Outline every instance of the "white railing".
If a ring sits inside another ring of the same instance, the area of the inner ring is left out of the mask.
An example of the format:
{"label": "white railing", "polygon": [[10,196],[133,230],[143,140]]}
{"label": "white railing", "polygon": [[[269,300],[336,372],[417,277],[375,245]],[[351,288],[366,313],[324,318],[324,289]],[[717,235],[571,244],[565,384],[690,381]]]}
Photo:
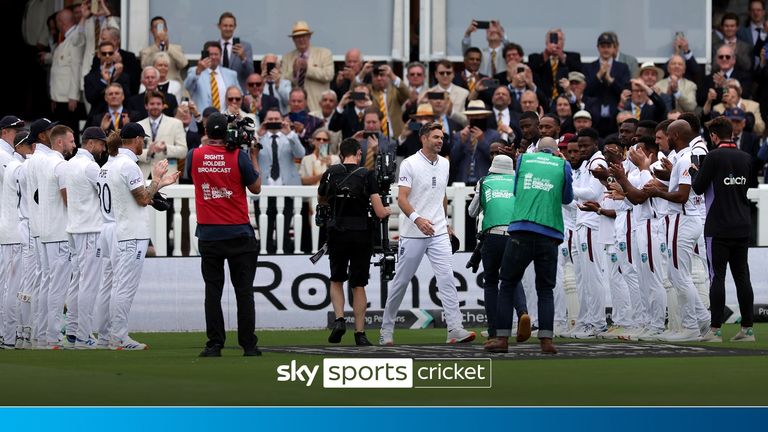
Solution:
{"label": "white railing", "polygon": [[[284,254],[283,234],[285,223],[289,223],[283,214],[287,198],[294,201],[292,218],[294,251],[300,251],[302,232],[305,229],[301,215],[302,201],[307,199],[313,212],[317,202],[317,186],[264,186],[259,196],[249,195],[248,203],[251,226],[257,226],[254,208],[254,203],[259,206],[260,212],[258,223],[258,237],[261,241],[261,254],[267,254],[267,198],[276,197],[277,216],[275,220],[276,232],[277,254]],[[192,185],[173,185],[163,189],[162,192],[169,200],[173,200],[175,210],[171,228],[167,227],[167,218],[165,213],[151,211],[152,240],[157,256],[168,256],[167,233],[174,240],[171,256],[182,256],[182,229],[183,221],[181,213],[183,199],[188,200],[190,213],[188,220],[189,227],[188,231],[190,248],[190,255],[198,255],[197,240],[194,234],[197,223],[197,218],[194,200],[194,189]],[[471,199],[472,188],[456,182],[454,186],[448,187],[446,192],[449,202],[448,210],[451,223],[457,236],[462,242],[462,250],[464,245],[465,210],[466,202]],[[313,252],[319,249],[319,229],[314,223],[314,217],[309,217]],[[399,213],[399,207],[395,203],[391,205],[393,216],[389,218],[390,236],[397,233],[397,217]],[[391,187],[391,200],[395,202],[397,195],[397,185]]]}
{"label": "white railing", "polygon": [[747,197],[757,204],[758,211],[757,230],[757,246],[768,246],[768,184],[761,184],[756,188],[748,189]]}

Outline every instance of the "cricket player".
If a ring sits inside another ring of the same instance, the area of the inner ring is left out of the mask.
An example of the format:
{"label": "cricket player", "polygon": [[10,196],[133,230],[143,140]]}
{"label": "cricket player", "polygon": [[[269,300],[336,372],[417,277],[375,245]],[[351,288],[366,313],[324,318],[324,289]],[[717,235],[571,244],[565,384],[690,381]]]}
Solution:
{"label": "cricket player", "polygon": [[457,292],[454,282],[451,261],[451,245],[449,237],[453,230],[447,223],[447,199],[445,192],[448,183],[449,161],[438,155],[443,143],[444,136],[442,124],[436,122],[424,125],[419,132],[422,148],[415,154],[404,160],[400,167],[398,204],[401,208],[399,253],[394,279],[391,284],[386,303],[379,344],[390,346],[394,344],[393,338],[395,319],[407,287],[425,255],[430,261],[437,280],[437,286],[444,309],[448,331],[446,343],[461,343],[474,341],[476,334],[463,328]]}
{"label": "cricket player", "polygon": [[168,160],[161,160],[152,166],[152,180],[149,186],[145,186],[143,175],[137,163],[145,144],[143,139],[147,136],[142,126],[137,123],[128,123],[121,131],[122,146],[107,176],[107,184],[111,192],[116,221],[117,261],[113,291],[110,302],[110,350],[147,350],[148,346],[132,339],[128,333],[128,315],[141,279],[142,269],[150,237],[148,206],[152,203],[153,197],[157,191],[166,186],[175,183],[179,176],[179,172],[168,174]]}
{"label": "cricket player", "polygon": [[93,325],[93,309],[100,284],[101,274],[101,260],[99,254],[99,237],[101,229],[101,219],[98,183],[99,167],[95,160],[106,151],[106,135],[99,127],[88,127],[82,135],[82,147],[73,158],[66,162],[67,230],[72,250],[73,276],[70,286],[66,333],[69,340],[74,336],[74,349],[94,349],[97,341],[92,338]]}
{"label": "cricket player", "polygon": [[[554,337],[561,337],[567,333],[578,314],[578,302],[568,302],[569,297],[576,295],[576,266],[578,262],[578,249],[575,245],[576,239],[576,223],[577,209],[575,200],[570,203],[562,205],[564,229],[564,239],[559,247],[558,262],[558,268],[554,293],[555,312],[554,317]],[[577,170],[582,162],[575,135],[566,143],[564,154],[573,171]]]}
{"label": "cricket player", "polygon": [[19,227],[21,238],[21,263],[22,275],[17,296],[20,302],[19,311],[19,321],[21,328],[21,337],[16,337],[16,349],[33,349],[32,341],[33,307],[34,293],[38,290],[41,277],[40,273],[39,258],[36,246],[36,240],[30,234],[30,201],[35,202],[27,196],[28,186],[28,171],[30,159],[37,147],[30,132],[26,137],[22,137],[14,142],[17,153],[23,154],[24,162],[16,171],[17,182]]}
{"label": "cricket player", "polygon": [[71,157],[75,148],[74,132],[67,126],[57,125],[50,132],[51,147],[45,163],[40,165],[38,173],[38,195],[41,218],[40,229],[40,240],[44,251],[42,268],[44,273],[50,274],[46,309],[47,317],[46,341],[49,349],[62,349],[66,346],[64,340],[60,340],[63,310],[72,275],[69,240],[66,230],[67,224],[66,163],[65,159]]}

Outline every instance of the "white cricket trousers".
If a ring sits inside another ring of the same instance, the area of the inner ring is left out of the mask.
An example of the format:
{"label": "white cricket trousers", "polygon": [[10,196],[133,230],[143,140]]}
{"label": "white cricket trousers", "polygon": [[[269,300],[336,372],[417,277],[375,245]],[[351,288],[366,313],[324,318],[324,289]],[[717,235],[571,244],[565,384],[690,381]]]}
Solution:
{"label": "white cricket trousers", "polygon": [[554,324],[567,329],[569,325],[568,321],[573,322],[578,314],[578,301],[574,302],[569,302],[567,298],[576,296],[576,277],[574,271],[574,260],[579,258],[574,254],[575,232],[570,229],[566,229],[564,235],[564,240],[559,247],[558,262],[558,267],[554,292],[554,303],[555,307]]}
{"label": "white cricket trousers", "polygon": [[642,322],[637,322],[636,325],[657,331],[663,331],[665,327],[666,305],[667,307],[666,294],[663,284],[662,245],[663,241],[654,219],[641,220],[636,230],[637,246],[638,251],[636,259],[638,271],[642,305],[645,312]]}
{"label": "white cricket trousers", "polygon": [[117,266],[114,270],[114,285],[110,301],[110,324],[111,338],[119,343],[128,338],[128,318],[133,300],[140,284],[143,265],[149,242],[148,238],[141,240],[129,240],[117,242]]}
{"label": "white cricket trousers", "polygon": [[34,265],[34,273],[31,286],[33,291],[32,310],[33,317],[32,320],[32,339],[36,340],[39,344],[47,345],[47,304],[50,276],[50,271],[45,267],[44,256],[45,252],[39,237],[30,237],[30,244],[34,251],[36,257]]}
{"label": "white cricket trousers", "polygon": [[642,295],[639,284],[639,275],[637,267],[637,240],[632,212],[627,212],[627,225],[621,237],[617,242],[616,252],[618,257],[618,262],[621,273],[626,283],[628,290],[630,309],[629,313],[626,318],[626,326],[630,327],[634,327],[638,326],[639,318],[642,318],[645,312],[641,304],[639,308],[636,306],[642,303]]}
{"label": "white cricket trousers", "polygon": [[700,298],[692,277],[691,272],[694,249],[703,230],[703,226],[700,217],[680,214],[670,215],[670,226],[668,244],[672,251],[669,269],[670,281],[677,294],[679,314],[682,328],[686,330],[699,330],[699,322],[707,322],[711,317]]}
{"label": "white cricket trousers", "polygon": [[19,313],[19,322],[23,331],[24,327],[31,327],[33,324],[32,306],[38,301],[35,297],[39,282],[40,276],[40,272],[35,239],[30,236],[28,219],[21,219],[19,226],[22,237],[22,259],[21,263],[22,273],[19,290],[21,294],[26,300],[21,302]]}
{"label": "white cricket trousers", "polygon": [[598,328],[606,327],[605,312],[606,280],[603,273],[604,263],[604,253],[601,245],[597,245],[598,230],[581,225],[577,230],[577,236],[579,251],[579,258],[580,264],[578,268],[581,274],[580,278],[577,278],[579,298],[579,315],[577,319],[577,326],[584,325],[591,325]]}
{"label": "white cricket trousers", "polygon": [[3,310],[2,332],[0,334],[4,339],[4,344],[14,346],[17,332],[20,331],[19,316],[20,302],[18,294],[20,290],[23,271],[21,264],[22,262],[22,252],[21,243],[16,244],[5,244],[0,247],[0,251],[1,257],[0,264],[3,268],[0,272],[0,306]]}
{"label": "white cricket trousers", "polygon": [[74,335],[80,340],[85,341],[89,339],[93,330],[93,310],[101,282],[101,260],[99,254],[99,241],[100,233],[82,233],[70,234],[70,244],[72,248],[72,259],[73,275],[68,296],[67,335]]}
{"label": "white cricket trousers", "polygon": [[98,333],[99,340],[103,343],[109,343],[110,327],[110,302],[114,286],[114,276],[117,265],[117,241],[115,236],[116,224],[112,222],[102,224],[102,230],[99,239],[99,249],[96,256],[100,256],[102,262],[100,265],[102,270],[100,287],[97,294],[94,309],[93,327]]}
{"label": "white cricket trousers", "polygon": [[623,274],[624,267],[621,267],[617,245],[610,244],[604,246],[604,252],[606,256],[607,270],[609,280],[612,310],[612,319],[614,326],[631,327],[633,323],[631,316],[631,308],[630,295],[628,285]]}
{"label": "white cricket trousers", "polygon": [[395,270],[395,275],[389,287],[381,330],[383,333],[391,335],[394,330],[395,318],[410,282],[425,255],[429,260],[436,278],[439,298],[443,306],[448,330],[463,328],[458,296],[453,276],[451,246],[448,235],[444,234],[426,238],[400,238],[399,245],[399,254]]}
{"label": "white cricket trousers", "polygon": [[54,242],[42,243],[44,253],[43,257],[44,261],[43,266],[44,271],[47,270],[50,275],[49,286],[47,296],[46,320],[47,328],[46,338],[49,345],[58,343],[62,325],[62,316],[67,292],[70,284],[72,273],[72,269],[70,257],[69,241],[63,241],[61,242]]}

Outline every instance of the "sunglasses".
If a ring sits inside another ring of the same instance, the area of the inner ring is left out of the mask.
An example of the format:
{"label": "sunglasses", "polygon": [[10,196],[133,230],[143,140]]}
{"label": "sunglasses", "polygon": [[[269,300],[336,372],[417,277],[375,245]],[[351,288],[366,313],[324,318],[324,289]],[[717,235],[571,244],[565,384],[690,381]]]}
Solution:
{"label": "sunglasses", "polygon": [[258,87],[263,85],[263,82],[249,82],[246,84],[250,87]]}
{"label": "sunglasses", "polygon": [[453,74],[453,71],[438,71],[437,74],[443,76],[448,76]]}
{"label": "sunglasses", "polygon": [[318,142],[329,142],[329,140],[328,138],[316,137],[314,140]]}
{"label": "sunglasses", "polygon": [[732,56],[730,55],[718,55],[718,59],[721,59],[730,60]]}
{"label": "sunglasses", "polygon": [[100,52],[101,55],[107,57],[112,56],[114,53],[114,51],[110,51],[108,52]]}
{"label": "sunglasses", "polygon": [[407,74],[410,76],[421,76],[424,74],[420,72],[411,72]]}
{"label": "sunglasses", "polygon": [[235,102],[240,101],[243,99],[240,97],[229,97],[228,96],[227,101],[231,102]]}

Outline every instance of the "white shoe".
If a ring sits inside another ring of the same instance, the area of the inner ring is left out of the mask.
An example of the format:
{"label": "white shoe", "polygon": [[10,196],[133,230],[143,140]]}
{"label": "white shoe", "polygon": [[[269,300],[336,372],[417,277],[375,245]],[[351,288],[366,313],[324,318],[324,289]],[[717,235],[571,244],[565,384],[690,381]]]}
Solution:
{"label": "white shoe", "polygon": [[565,337],[564,335],[568,333],[567,325],[562,323],[560,324],[555,324],[553,329],[554,337]]}
{"label": "white shoe", "polygon": [[16,348],[15,344],[7,344],[4,343],[0,344],[0,349],[5,350],[15,350]]}
{"label": "white shoe", "polygon": [[671,342],[677,342],[698,341],[700,337],[700,332],[698,328],[692,329],[683,329],[682,331],[676,332],[668,336],[664,339],[660,338],[660,340]]}
{"label": "white shoe", "polygon": [[114,348],[110,348],[112,349],[122,351],[146,350],[149,348],[146,344],[138,342],[129,337],[124,339],[121,343]]}
{"label": "white shoe", "polygon": [[658,341],[660,336],[664,333],[660,330],[648,329],[646,331],[639,335],[638,334],[637,340],[642,341]]}
{"label": "white shoe", "polygon": [[384,346],[393,346],[394,344],[393,339],[393,335],[388,333],[381,332],[379,339],[379,345]]}
{"label": "white shoe", "polygon": [[481,330],[481,336],[485,338],[488,338],[489,336],[489,332],[487,330],[483,330],[482,332]]}
{"label": "white shoe", "polygon": [[755,342],[755,338],[752,327],[744,328],[743,326],[738,333],[730,339],[730,342]]}
{"label": "white shoe", "polygon": [[721,329],[714,329],[710,328],[703,336],[700,336],[698,340],[701,342],[716,342],[721,343],[723,342],[722,338]]}
{"label": "white shoe", "polygon": [[584,329],[584,325],[576,324],[576,325],[562,334],[563,339],[564,338],[573,338],[574,333],[582,331]]}
{"label": "white shoe", "polygon": [[60,339],[59,343],[63,348],[68,350],[75,349],[75,347],[77,339],[75,336],[70,335],[66,335]]}
{"label": "white shoe", "polygon": [[448,331],[446,343],[450,344],[461,343],[467,343],[472,341],[476,338],[476,333],[472,331],[468,331],[462,328],[456,328]]}
{"label": "white shoe", "polygon": [[607,329],[603,328],[598,328],[590,324],[586,324],[588,325],[584,325],[580,331],[572,333],[572,337],[578,339],[592,339],[596,338],[597,334],[604,332]]}
{"label": "white shoe", "polygon": [[614,326],[606,331],[598,334],[597,337],[604,339],[613,340],[620,339],[622,335],[626,334],[629,331],[627,327],[621,326]]}
{"label": "white shoe", "polygon": [[671,336],[673,338],[680,332],[675,330],[669,329],[668,329],[664,331],[657,337],[658,342],[659,341],[668,341]]}
{"label": "white shoe", "polygon": [[74,349],[79,350],[97,349],[97,341],[92,338],[88,338],[87,340],[83,340],[78,338],[75,343],[74,345]]}
{"label": "white shoe", "polygon": [[102,350],[106,350],[110,349],[110,341],[107,339],[103,339],[99,338],[94,349]]}
{"label": "white shoe", "polygon": [[709,332],[709,331],[711,327],[711,323],[710,319],[705,321],[701,321],[698,323],[699,327],[700,335],[704,335]]}
{"label": "white shoe", "polygon": [[637,341],[640,335],[646,332],[646,329],[642,327],[631,327],[626,329],[624,333],[620,335],[618,335],[618,339],[626,341]]}

